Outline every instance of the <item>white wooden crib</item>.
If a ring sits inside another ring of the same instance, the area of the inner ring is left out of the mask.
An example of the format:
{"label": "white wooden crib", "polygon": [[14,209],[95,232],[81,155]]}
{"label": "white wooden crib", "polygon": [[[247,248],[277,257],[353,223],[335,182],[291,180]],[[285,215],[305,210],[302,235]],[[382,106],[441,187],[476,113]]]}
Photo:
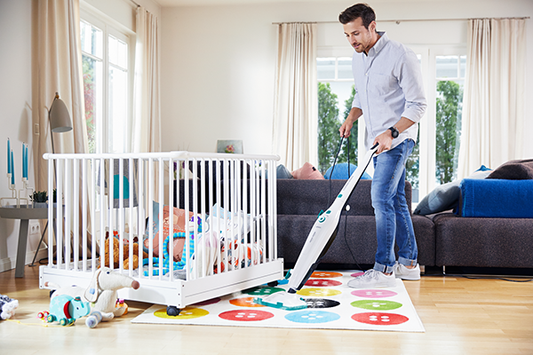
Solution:
{"label": "white wooden crib", "polygon": [[[276,206],[276,156],[172,152],[166,153],[114,154],[45,154],[44,158],[48,160],[49,224],[54,227],[48,229],[48,263],[40,267],[40,288],[47,288],[50,283],[64,287],[74,285],[87,287],[92,275],[105,260],[105,238],[116,238],[119,244],[108,243],[110,259],[115,251],[119,251],[118,266],[106,259],[107,266],[138,280],[141,286],[138,290],[126,289],[119,291],[119,298],[165,305],[181,309],[188,305],[278,280],[283,277],[283,260],[277,257]],[[125,247],[133,245],[136,240],[140,244],[136,256],[140,263],[136,269],[131,261],[126,266],[123,259],[134,260],[134,252],[131,246],[126,254]],[[172,256],[179,252],[175,244],[177,236],[184,238],[184,243],[180,261],[176,262]],[[180,222],[179,213],[183,213],[182,231],[177,232]],[[177,206],[177,209],[163,206]]]}

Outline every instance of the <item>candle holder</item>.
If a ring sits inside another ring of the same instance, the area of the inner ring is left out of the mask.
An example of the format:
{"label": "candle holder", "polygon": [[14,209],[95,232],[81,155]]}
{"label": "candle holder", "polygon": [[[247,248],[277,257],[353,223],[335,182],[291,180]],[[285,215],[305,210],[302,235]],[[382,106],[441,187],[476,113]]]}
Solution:
{"label": "candle holder", "polygon": [[16,185],[11,183],[12,179],[12,174],[8,172],[7,177],[8,185],[8,189],[11,190],[11,197],[6,197],[0,198],[0,205],[4,207],[3,202],[5,200],[7,201],[12,200],[14,201],[16,206],[20,208],[20,203],[17,192],[16,187]]}
{"label": "candle holder", "polygon": [[28,179],[24,177],[22,179],[23,184],[23,188],[19,190],[18,191],[18,207],[22,201],[26,201],[26,205],[29,207],[33,207],[33,205],[30,201],[29,196],[32,196],[34,191],[33,187],[28,186]]}

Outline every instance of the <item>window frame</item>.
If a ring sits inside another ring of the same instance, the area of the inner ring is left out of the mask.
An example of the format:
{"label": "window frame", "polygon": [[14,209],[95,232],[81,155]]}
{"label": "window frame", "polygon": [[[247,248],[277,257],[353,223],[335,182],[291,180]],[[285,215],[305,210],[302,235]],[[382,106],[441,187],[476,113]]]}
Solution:
{"label": "window frame", "polygon": [[[102,107],[100,127],[101,131],[96,133],[101,135],[97,138],[96,153],[107,153],[111,151],[113,138],[109,131],[111,109],[109,105],[110,91],[110,70],[111,64],[109,60],[109,36],[112,36],[126,43],[128,47],[127,62],[128,69],[127,76],[127,94],[126,115],[124,135],[124,143],[121,152],[129,152],[131,149],[132,126],[133,116],[134,70],[135,62],[134,58],[135,54],[135,42],[136,38],[135,33],[108,16],[89,6],[83,6],[80,10],[80,23],[85,22],[101,30],[103,38],[102,43],[103,47],[102,60],[103,71],[102,86],[102,95],[101,99]],[[82,51],[82,56],[87,54]]]}

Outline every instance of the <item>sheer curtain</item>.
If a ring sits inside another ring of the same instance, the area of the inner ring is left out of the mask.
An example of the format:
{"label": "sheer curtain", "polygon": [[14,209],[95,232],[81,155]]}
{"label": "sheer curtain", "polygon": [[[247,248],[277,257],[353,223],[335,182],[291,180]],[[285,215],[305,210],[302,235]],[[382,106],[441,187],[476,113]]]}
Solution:
{"label": "sheer curtain", "polygon": [[137,9],[136,20],[136,37],[134,95],[134,112],[133,135],[131,152],[161,152],[161,146],[160,92],[159,39],[159,27],[157,18],[140,5]]}
{"label": "sheer curtain", "polygon": [[57,91],[65,103],[71,116],[73,130],[65,133],[54,133],[54,147],[56,153],[83,153],[87,151],[87,137],[84,110],[84,103],[81,58],[81,47],[79,33],[80,20],[79,11],[79,0],[60,0],[40,1],[34,0],[32,4],[33,31],[32,36],[33,53],[32,58],[32,115],[33,125],[38,124],[39,134],[33,137],[33,152],[36,190],[47,190],[47,183],[48,169],[47,162],[42,158],[43,154],[52,152],[50,134],[51,134],[48,116],[48,111]]}
{"label": "sheer curtain", "polygon": [[519,158],[523,151],[523,131],[525,116],[525,95],[526,31],[524,19],[469,19],[467,68],[462,119],[462,131],[459,160],[459,178],[466,177],[483,165],[494,169],[506,161]]}
{"label": "sheer curtain", "polygon": [[279,25],[278,52],[273,135],[273,147],[274,153],[279,155],[283,164],[291,171],[302,167],[305,162],[318,166],[317,138],[318,112],[316,68],[316,24],[302,23],[285,23]]}

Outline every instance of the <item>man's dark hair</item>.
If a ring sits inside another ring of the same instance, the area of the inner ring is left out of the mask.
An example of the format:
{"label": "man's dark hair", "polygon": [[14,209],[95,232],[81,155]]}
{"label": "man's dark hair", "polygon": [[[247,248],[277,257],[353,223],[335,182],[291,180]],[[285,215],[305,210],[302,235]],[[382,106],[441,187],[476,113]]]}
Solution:
{"label": "man's dark hair", "polygon": [[358,3],[344,10],[339,16],[339,20],[342,24],[346,24],[351,22],[360,17],[362,21],[363,26],[367,29],[372,21],[375,21],[376,16],[374,11],[371,7],[364,3]]}

